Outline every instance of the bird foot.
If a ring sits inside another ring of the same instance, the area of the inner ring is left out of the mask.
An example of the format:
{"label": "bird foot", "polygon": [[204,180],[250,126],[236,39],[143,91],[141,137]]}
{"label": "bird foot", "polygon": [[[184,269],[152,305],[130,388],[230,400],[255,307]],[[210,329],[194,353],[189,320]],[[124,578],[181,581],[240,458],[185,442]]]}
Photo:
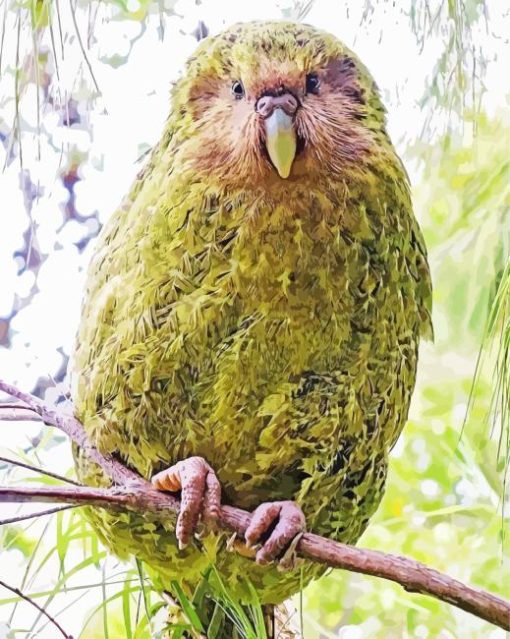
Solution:
{"label": "bird foot", "polygon": [[247,546],[252,547],[257,544],[262,544],[256,554],[256,562],[262,566],[277,559],[282,570],[294,568],[295,548],[306,528],[306,524],[304,514],[297,503],[290,501],[281,501],[264,503],[257,507],[253,513],[248,527],[246,531],[245,536]]}
{"label": "bird foot", "polygon": [[181,504],[176,526],[176,535],[180,549],[186,548],[200,521],[208,528],[213,528],[219,515],[221,499],[221,486],[214,471],[202,457],[194,456],[178,462],[169,468],[157,473],[151,480],[154,487],[160,490],[174,492],[181,491]]}

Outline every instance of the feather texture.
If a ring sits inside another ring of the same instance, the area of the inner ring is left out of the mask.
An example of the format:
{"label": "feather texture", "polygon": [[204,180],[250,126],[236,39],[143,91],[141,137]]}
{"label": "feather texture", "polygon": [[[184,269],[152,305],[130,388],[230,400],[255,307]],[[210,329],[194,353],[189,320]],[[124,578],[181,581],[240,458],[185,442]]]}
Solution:
{"label": "feather texture", "polygon": [[[146,477],[192,454],[205,457],[222,482],[224,502],[251,509],[265,500],[295,499],[302,507],[310,530],[351,544],[358,539],[382,498],[389,454],[405,423],[414,384],[420,335],[430,336],[431,286],[424,243],[412,210],[407,176],[385,131],[385,115],[374,81],[355,55],[330,35],[304,25],[265,22],[239,25],[201,42],[182,79],[174,86],[171,112],[160,141],[125,200],[102,231],[90,267],[73,368],[73,396],[78,416],[100,450],[115,454]],[[252,581],[263,603],[279,603],[323,570],[310,564],[284,575],[225,550],[224,541],[212,536],[179,552],[173,533],[175,522],[96,510],[89,516],[106,542],[118,554],[132,553],[147,562],[162,585],[175,578],[191,589],[211,560],[236,594],[247,599],[246,576]],[[260,94],[279,91],[283,86],[300,100],[295,122],[299,149],[288,180],[280,179],[264,151],[264,132],[252,106]],[[78,475],[89,484],[105,483],[102,474],[76,451]],[[311,71],[320,75],[320,93],[306,95],[305,78]],[[239,101],[229,91],[233,80],[241,79],[247,96]]]}

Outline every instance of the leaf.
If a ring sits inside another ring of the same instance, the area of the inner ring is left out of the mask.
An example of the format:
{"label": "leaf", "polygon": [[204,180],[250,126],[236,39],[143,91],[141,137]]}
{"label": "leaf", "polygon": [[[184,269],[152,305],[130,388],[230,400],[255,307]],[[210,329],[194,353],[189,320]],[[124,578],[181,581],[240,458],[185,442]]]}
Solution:
{"label": "leaf", "polygon": [[182,608],[193,628],[199,632],[204,633],[205,631],[201,621],[193,606],[192,602],[188,599],[177,581],[171,581],[171,588],[177,597]]}

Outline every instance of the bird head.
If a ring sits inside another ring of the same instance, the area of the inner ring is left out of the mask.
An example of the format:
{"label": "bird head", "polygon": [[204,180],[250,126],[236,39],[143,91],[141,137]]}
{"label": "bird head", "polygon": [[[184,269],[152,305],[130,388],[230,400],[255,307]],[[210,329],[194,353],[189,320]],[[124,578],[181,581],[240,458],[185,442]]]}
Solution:
{"label": "bird head", "polygon": [[235,25],[218,35],[203,40],[187,64],[187,72],[174,88],[171,118],[180,165],[231,185],[279,184],[297,181],[314,183],[364,173],[385,139],[385,114],[376,86],[367,69],[351,51],[333,36],[308,25],[285,22],[256,22]]}

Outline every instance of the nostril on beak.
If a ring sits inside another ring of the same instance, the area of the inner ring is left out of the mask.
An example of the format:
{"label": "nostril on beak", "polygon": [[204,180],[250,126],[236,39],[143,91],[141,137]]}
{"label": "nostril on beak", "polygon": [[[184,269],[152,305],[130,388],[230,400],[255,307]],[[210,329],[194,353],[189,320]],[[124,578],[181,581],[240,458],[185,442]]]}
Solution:
{"label": "nostril on beak", "polygon": [[263,96],[257,101],[256,106],[256,110],[258,114],[265,118],[270,116],[274,109],[272,96]]}
{"label": "nostril on beak", "polygon": [[284,100],[281,106],[285,110],[287,114],[292,115],[296,112],[298,105],[297,99],[291,94],[286,94],[280,97],[285,99]]}
{"label": "nostril on beak", "polygon": [[266,95],[259,98],[256,104],[256,111],[261,117],[266,118],[272,115],[273,111],[277,108],[281,108],[287,115],[292,116],[295,114],[299,105],[298,101],[291,93],[284,93],[283,95],[277,96]]}

